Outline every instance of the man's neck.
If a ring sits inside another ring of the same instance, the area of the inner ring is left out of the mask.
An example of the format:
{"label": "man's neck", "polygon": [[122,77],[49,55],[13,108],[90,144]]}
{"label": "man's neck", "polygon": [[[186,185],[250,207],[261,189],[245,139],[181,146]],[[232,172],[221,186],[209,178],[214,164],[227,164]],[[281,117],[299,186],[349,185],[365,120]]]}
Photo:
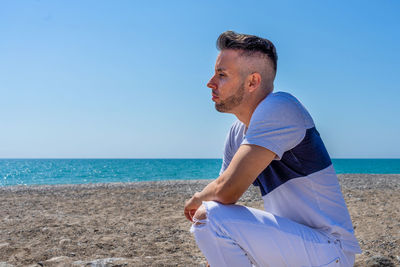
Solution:
{"label": "man's neck", "polygon": [[248,105],[244,105],[239,109],[233,113],[237,118],[240,121],[244,124],[245,124],[248,129],[249,125],[252,115],[257,107],[261,101],[265,99],[269,94],[267,94],[267,95],[254,101],[245,104],[247,104]]}
{"label": "man's neck", "polygon": [[240,121],[248,127],[251,119],[251,117],[256,107],[252,107],[246,110],[242,110],[235,113],[234,114],[237,118]]}

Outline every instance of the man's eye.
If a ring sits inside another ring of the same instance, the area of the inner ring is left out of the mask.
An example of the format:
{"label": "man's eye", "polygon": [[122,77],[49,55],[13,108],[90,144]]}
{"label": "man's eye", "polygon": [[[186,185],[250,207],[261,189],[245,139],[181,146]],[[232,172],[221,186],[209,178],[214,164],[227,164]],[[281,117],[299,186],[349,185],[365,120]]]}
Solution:
{"label": "man's eye", "polygon": [[220,77],[224,77],[226,75],[222,73],[219,74]]}

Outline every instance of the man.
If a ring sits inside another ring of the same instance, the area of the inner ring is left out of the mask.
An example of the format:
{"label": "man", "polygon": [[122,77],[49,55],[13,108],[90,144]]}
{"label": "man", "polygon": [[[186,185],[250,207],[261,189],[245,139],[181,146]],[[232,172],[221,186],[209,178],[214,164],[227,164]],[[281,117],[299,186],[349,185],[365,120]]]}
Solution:
{"label": "man", "polygon": [[[277,54],[274,46],[269,40],[254,36],[227,31],[219,36],[217,43],[220,53],[215,64],[215,73],[207,85],[212,91],[212,98],[218,111],[234,114],[238,119],[231,128],[227,138],[220,176],[186,202],[183,214],[193,223],[191,230],[195,237],[198,246],[212,266],[349,266],[354,265],[354,255],[361,252],[356,239],[350,217],[342,195],[338,181],[329,156],[309,114],[297,99],[288,93],[281,92],[273,93],[273,84],[277,68]],[[259,187],[264,201],[264,211],[250,208],[234,204],[252,183]]]}

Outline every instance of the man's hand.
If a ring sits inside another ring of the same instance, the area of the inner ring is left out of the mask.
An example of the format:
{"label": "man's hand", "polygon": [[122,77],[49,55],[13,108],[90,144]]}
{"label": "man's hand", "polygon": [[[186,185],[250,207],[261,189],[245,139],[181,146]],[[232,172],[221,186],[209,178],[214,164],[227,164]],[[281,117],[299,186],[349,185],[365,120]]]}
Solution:
{"label": "man's hand", "polygon": [[193,217],[198,208],[200,207],[202,203],[201,199],[199,199],[194,193],[194,196],[185,203],[184,212],[185,215],[187,219],[193,222]]}

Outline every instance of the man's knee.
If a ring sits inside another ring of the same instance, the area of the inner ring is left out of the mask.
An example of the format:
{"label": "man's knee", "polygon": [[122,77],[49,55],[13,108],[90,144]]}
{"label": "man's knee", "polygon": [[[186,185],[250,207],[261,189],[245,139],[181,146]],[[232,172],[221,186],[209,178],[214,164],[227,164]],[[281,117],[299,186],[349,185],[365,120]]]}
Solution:
{"label": "man's knee", "polygon": [[193,217],[193,221],[195,225],[197,225],[204,224],[204,223],[207,218],[207,211],[204,205],[201,205],[197,210],[194,215]]}
{"label": "man's knee", "polygon": [[210,221],[217,220],[221,219],[221,214],[223,217],[223,214],[227,207],[231,206],[229,205],[225,205],[215,201],[206,201],[199,207],[193,217],[193,221],[196,225],[205,224],[206,221]]}

